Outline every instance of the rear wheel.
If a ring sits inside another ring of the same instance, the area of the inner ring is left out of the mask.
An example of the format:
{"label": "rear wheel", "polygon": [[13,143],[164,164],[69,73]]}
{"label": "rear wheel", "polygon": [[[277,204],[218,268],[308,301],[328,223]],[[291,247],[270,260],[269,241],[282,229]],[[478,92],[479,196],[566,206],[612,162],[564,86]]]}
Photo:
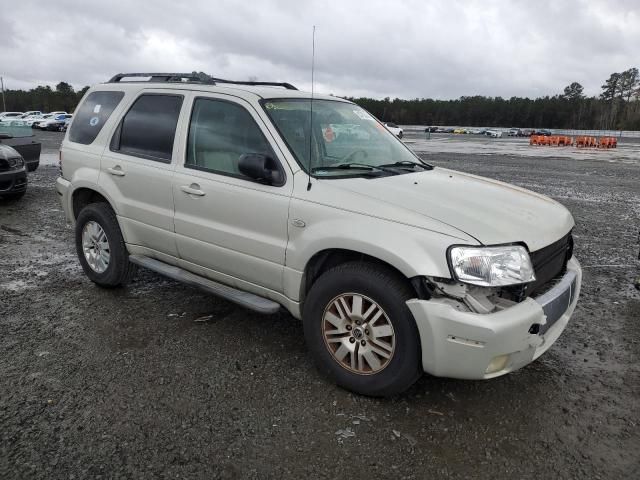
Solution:
{"label": "rear wheel", "polygon": [[415,296],[406,280],[389,269],[373,264],[353,262],[341,265],[323,274],[312,287],[304,306],[303,316],[305,339],[319,369],[339,385],[360,394],[375,396],[388,396],[402,392],[412,385],[422,373],[419,336],[415,322],[405,302]]}
{"label": "rear wheel", "polygon": [[122,234],[117,221],[115,214],[109,205],[105,203],[93,203],[83,208],[78,216],[75,229],[76,248],[79,259],[85,273],[94,283],[104,287],[113,287],[127,283],[135,272],[135,266],[129,262],[128,255]]}

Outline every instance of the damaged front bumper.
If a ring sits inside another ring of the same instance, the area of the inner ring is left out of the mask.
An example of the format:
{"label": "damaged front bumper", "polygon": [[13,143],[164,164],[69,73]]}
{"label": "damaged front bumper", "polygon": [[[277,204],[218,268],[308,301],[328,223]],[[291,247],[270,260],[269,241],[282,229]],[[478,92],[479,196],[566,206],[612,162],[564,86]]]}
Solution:
{"label": "damaged front bumper", "polygon": [[581,287],[582,271],[579,262],[573,257],[568,261],[566,273],[553,287],[538,297],[528,298],[510,307],[495,313],[481,314],[470,312],[462,304],[458,305],[436,299],[427,300],[413,299],[407,302],[418,327],[422,349],[422,361],[424,371],[435,376],[465,379],[486,379],[502,375],[527,365],[544,353],[558,338],[567,325],[576,305]]}

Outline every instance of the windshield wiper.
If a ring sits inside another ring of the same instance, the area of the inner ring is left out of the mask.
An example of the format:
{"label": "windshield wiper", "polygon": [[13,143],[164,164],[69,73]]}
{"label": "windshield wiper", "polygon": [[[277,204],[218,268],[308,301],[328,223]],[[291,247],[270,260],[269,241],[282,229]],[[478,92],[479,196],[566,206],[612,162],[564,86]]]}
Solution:
{"label": "windshield wiper", "polygon": [[424,163],[420,163],[409,161],[399,161],[393,163],[378,165],[375,166],[380,168],[399,167],[412,167],[412,168],[417,166],[422,168],[425,170],[431,170],[435,167],[432,165]]}
{"label": "windshield wiper", "polygon": [[347,170],[351,169],[358,170],[365,170],[369,172],[374,171],[381,171],[395,173],[382,167],[352,162],[350,163],[344,163],[336,165],[332,165],[316,167],[312,168],[311,171],[314,172],[325,170]]}

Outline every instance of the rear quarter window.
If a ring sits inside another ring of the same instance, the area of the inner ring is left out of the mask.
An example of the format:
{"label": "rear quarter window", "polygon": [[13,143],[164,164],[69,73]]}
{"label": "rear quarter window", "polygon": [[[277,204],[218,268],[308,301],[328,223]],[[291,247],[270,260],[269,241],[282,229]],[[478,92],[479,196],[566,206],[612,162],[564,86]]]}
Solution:
{"label": "rear quarter window", "polygon": [[69,134],[69,141],[87,145],[93,142],[114,110],[120,102],[124,96],[124,92],[116,91],[95,91],[89,94],[76,113]]}

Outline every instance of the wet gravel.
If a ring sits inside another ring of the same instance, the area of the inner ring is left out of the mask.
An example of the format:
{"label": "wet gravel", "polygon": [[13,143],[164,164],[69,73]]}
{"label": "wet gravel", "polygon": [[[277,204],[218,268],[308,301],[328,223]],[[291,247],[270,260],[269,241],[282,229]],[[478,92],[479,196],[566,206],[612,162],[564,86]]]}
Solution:
{"label": "wet gravel", "polygon": [[[584,267],[584,287],[574,318],[555,346],[532,365],[501,378],[475,382],[423,377],[408,393],[393,399],[370,399],[345,392],[319,376],[305,350],[301,324],[285,313],[264,317],[143,270],[131,287],[102,291],[84,277],[75,255],[71,228],[65,224],[54,188],[57,168],[45,164],[29,176],[29,193],[19,202],[0,201],[0,478],[350,478],[640,478],[640,293],[632,285],[638,274],[638,231],[640,227],[640,171],[637,165],[589,160],[441,153],[426,156],[435,164],[504,180],[551,196],[569,207],[576,219],[576,253]],[[60,134],[42,134],[45,156],[54,154]]]}

